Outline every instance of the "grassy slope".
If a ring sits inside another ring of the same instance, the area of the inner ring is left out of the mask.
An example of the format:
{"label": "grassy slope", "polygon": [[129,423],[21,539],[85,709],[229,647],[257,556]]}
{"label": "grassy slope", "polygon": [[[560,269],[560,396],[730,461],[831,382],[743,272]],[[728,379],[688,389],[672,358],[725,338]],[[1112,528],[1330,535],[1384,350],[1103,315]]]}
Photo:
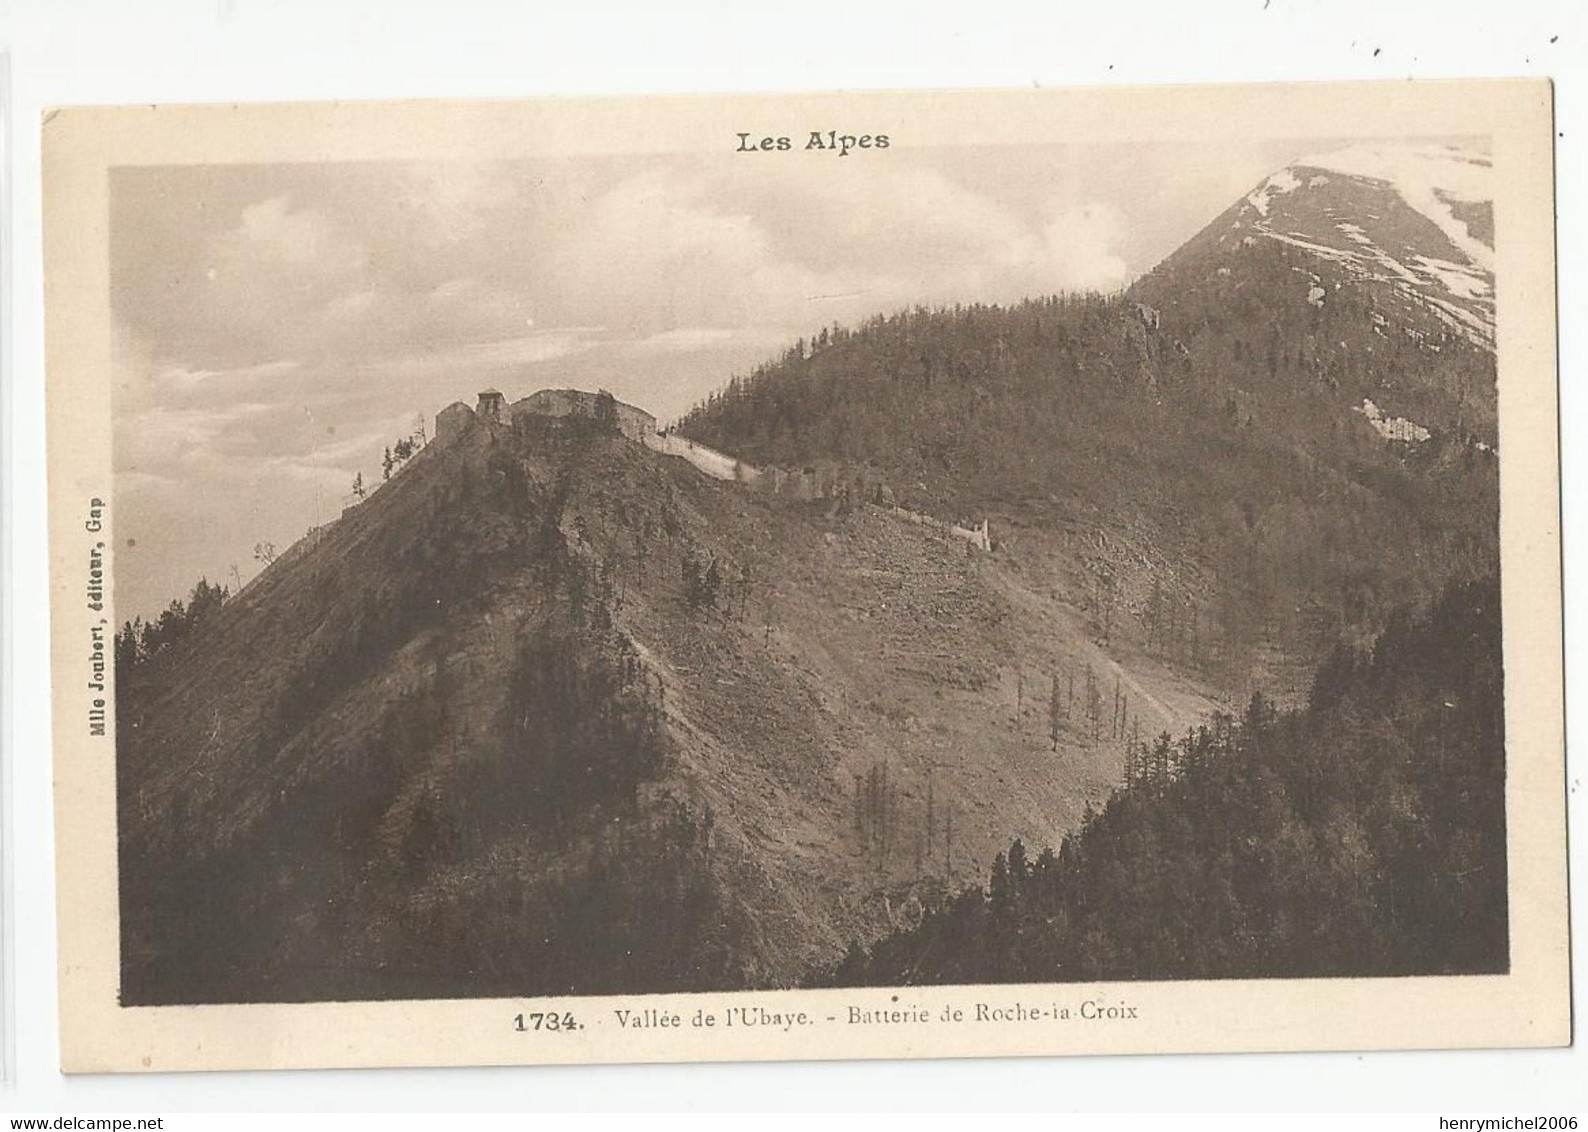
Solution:
{"label": "grassy slope", "polygon": [[[762,927],[802,955],[840,948],[849,932],[867,936],[888,925],[888,912],[914,888],[974,876],[1012,831],[1051,838],[1077,823],[1088,801],[1101,801],[1118,778],[1123,754],[1117,743],[1089,741],[1078,711],[1052,751],[1046,707],[1053,673],[1074,673],[1079,685],[1089,664],[1103,685],[1116,670],[1142,693],[1135,701],[1142,731],[1185,724],[1212,706],[1203,689],[1178,679],[1154,660],[1131,655],[1122,666],[1090,640],[1080,615],[1000,561],[937,538],[868,506],[841,514],[820,504],[790,504],[704,480],[678,462],[673,471],[691,485],[700,527],[688,533],[737,572],[745,564],[752,574],[744,616],[680,616],[679,600],[627,602],[617,617],[667,679],[669,720],[692,791],[719,814],[719,830],[742,841],[781,895]],[[855,833],[856,779],[886,764],[891,789],[888,852]],[[928,777],[936,826],[932,856],[925,855]],[[1023,717],[1015,721],[1023,673]],[[953,812],[953,845],[944,827]]]}

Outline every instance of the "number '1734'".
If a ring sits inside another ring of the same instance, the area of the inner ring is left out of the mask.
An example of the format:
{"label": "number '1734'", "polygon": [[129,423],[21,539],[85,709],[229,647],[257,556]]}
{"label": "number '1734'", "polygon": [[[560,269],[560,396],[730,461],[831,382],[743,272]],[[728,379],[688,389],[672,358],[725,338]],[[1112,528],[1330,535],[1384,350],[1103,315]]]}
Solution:
{"label": "number '1734'", "polygon": [[538,1031],[572,1031],[584,1029],[571,1013],[541,1012],[517,1014],[514,1019],[514,1029],[519,1032]]}

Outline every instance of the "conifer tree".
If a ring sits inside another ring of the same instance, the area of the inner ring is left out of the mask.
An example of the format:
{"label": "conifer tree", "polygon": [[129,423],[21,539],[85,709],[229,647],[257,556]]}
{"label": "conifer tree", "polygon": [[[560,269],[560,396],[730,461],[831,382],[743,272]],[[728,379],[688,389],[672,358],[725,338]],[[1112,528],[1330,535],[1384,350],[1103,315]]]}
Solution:
{"label": "conifer tree", "polygon": [[1056,752],[1061,734],[1063,707],[1059,679],[1056,672],[1052,677],[1049,706],[1049,734],[1052,745],[1052,750]]}

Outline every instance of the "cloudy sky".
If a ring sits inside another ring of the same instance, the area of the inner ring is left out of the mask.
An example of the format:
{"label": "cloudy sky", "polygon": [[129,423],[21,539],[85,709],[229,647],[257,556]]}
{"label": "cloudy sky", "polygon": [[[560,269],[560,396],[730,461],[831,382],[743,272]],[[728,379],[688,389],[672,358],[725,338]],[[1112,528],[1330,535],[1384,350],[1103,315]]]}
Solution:
{"label": "cloudy sky", "polygon": [[156,611],[202,576],[230,582],[234,563],[244,582],[258,570],[252,547],[265,539],[282,547],[341,511],[356,472],[379,479],[382,448],[445,405],[493,384],[514,398],[547,386],[603,387],[667,420],[801,335],[916,303],[1001,302],[1073,288],[1116,288],[1153,265],[1273,170],[1338,138],[1288,142],[892,150],[825,158],[800,154],[555,159],[481,164],[294,164],[116,169],[111,178],[112,300],[116,339],[117,605],[125,616]]}

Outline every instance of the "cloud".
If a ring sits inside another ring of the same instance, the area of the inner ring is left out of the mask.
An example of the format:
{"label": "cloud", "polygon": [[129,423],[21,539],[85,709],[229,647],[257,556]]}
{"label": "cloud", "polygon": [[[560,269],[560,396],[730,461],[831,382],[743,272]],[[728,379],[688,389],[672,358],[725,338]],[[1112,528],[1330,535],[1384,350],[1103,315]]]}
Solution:
{"label": "cloud", "polygon": [[1118,250],[1127,224],[1125,215],[1116,207],[1101,202],[1089,202],[1076,206],[1055,203],[1051,217],[1043,227],[1033,264],[1036,273],[1050,282],[1050,290],[1111,290],[1124,284],[1129,278],[1128,264]]}
{"label": "cloud", "polygon": [[547,329],[492,341],[466,341],[396,359],[378,359],[359,368],[366,374],[377,374],[388,381],[441,374],[449,374],[472,384],[480,384],[477,378],[510,370],[523,370],[536,364],[593,351],[607,338],[607,332],[602,327],[566,327]]}
{"label": "cloud", "polygon": [[[255,470],[269,475],[270,481],[277,489],[310,487],[318,490],[334,501],[349,491],[353,476],[342,468],[293,457],[277,457],[261,463]],[[296,530],[289,529],[292,539],[303,533],[307,526],[300,523]],[[323,513],[315,515],[316,519],[324,518]],[[281,545],[291,545],[289,540]]]}
{"label": "cloud", "polygon": [[225,370],[196,369],[178,365],[165,367],[148,374],[148,380],[157,392],[178,396],[219,392],[228,397],[235,397],[238,393],[285,378],[301,370],[301,364],[292,360],[283,360]]}
{"label": "cloud", "polygon": [[[255,199],[236,201],[230,220],[206,211],[198,228],[144,241],[117,301],[171,380],[286,365],[367,369],[371,364],[456,354],[466,362],[470,345],[522,342],[519,362],[546,359],[532,337],[543,326],[605,326],[616,349],[650,339],[657,349],[680,347],[699,331],[794,335],[831,320],[854,321],[888,307],[918,303],[1003,302],[1066,288],[1118,285],[1125,261],[1116,243],[1129,233],[1121,212],[1065,197],[1038,213],[973,190],[922,161],[835,167],[799,161],[773,179],[731,161],[650,158],[548,169],[499,163],[302,168],[256,171]],[[152,194],[143,211],[158,211],[173,194]],[[491,345],[485,362],[513,347]]]}
{"label": "cloud", "polygon": [[280,195],[242,210],[240,226],[229,235],[228,242],[235,246],[232,254],[249,265],[276,262],[297,268],[311,268],[315,273],[341,272],[358,266],[358,250],[343,240],[328,217],[314,209],[293,209],[287,197]]}
{"label": "cloud", "polygon": [[645,354],[655,352],[673,353],[693,351],[730,341],[735,337],[733,330],[719,327],[682,327],[657,333],[631,343],[628,347],[628,351],[635,354]]}
{"label": "cloud", "polygon": [[702,327],[720,341],[726,333],[774,327],[789,337],[831,320],[855,321],[879,310],[918,303],[1001,302],[1072,288],[1112,288],[1124,281],[1127,266],[1116,245],[1129,229],[1122,212],[1099,204],[1059,200],[1040,213],[1025,212],[963,187],[939,171],[921,165],[890,165],[855,174],[793,164],[779,177],[754,176],[733,165],[704,167],[678,162],[654,165],[613,185],[580,207],[535,261],[549,298],[562,316],[597,316],[656,348],[700,343]]}
{"label": "cloud", "polygon": [[511,167],[501,163],[477,162],[415,162],[398,167],[393,198],[409,220],[410,229],[427,244],[454,243],[488,235],[489,220],[494,214],[513,205],[521,192],[521,179],[513,177]]}
{"label": "cloud", "polygon": [[362,456],[371,456],[380,452],[382,445],[389,443],[392,439],[406,435],[407,418],[388,418],[382,427],[333,442],[321,444],[296,459],[298,463],[311,466],[321,466],[330,465],[341,470],[354,458]]}
{"label": "cloud", "polygon": [[249,402],[221,409],[156,406],[117,423],[116,456],[118,466],[148,471],[191,460],[214,449],[218,439],[257,417],[281,412],[278,406]]}
{"label": "cloud", "polygon": [[629,178],[569,214],[568,222],[553,238],[536,266],[545,279],[556,281],[555,293],[548,295],[559,314],[582,316],[644,336],[682,327],[703,325],[742,326],[767,318],[769,296],[757,274],[769,261],[768,239],[755,219],[746,214],[727,212],[697,199],[689,180],[667,170],[652,169]]}

